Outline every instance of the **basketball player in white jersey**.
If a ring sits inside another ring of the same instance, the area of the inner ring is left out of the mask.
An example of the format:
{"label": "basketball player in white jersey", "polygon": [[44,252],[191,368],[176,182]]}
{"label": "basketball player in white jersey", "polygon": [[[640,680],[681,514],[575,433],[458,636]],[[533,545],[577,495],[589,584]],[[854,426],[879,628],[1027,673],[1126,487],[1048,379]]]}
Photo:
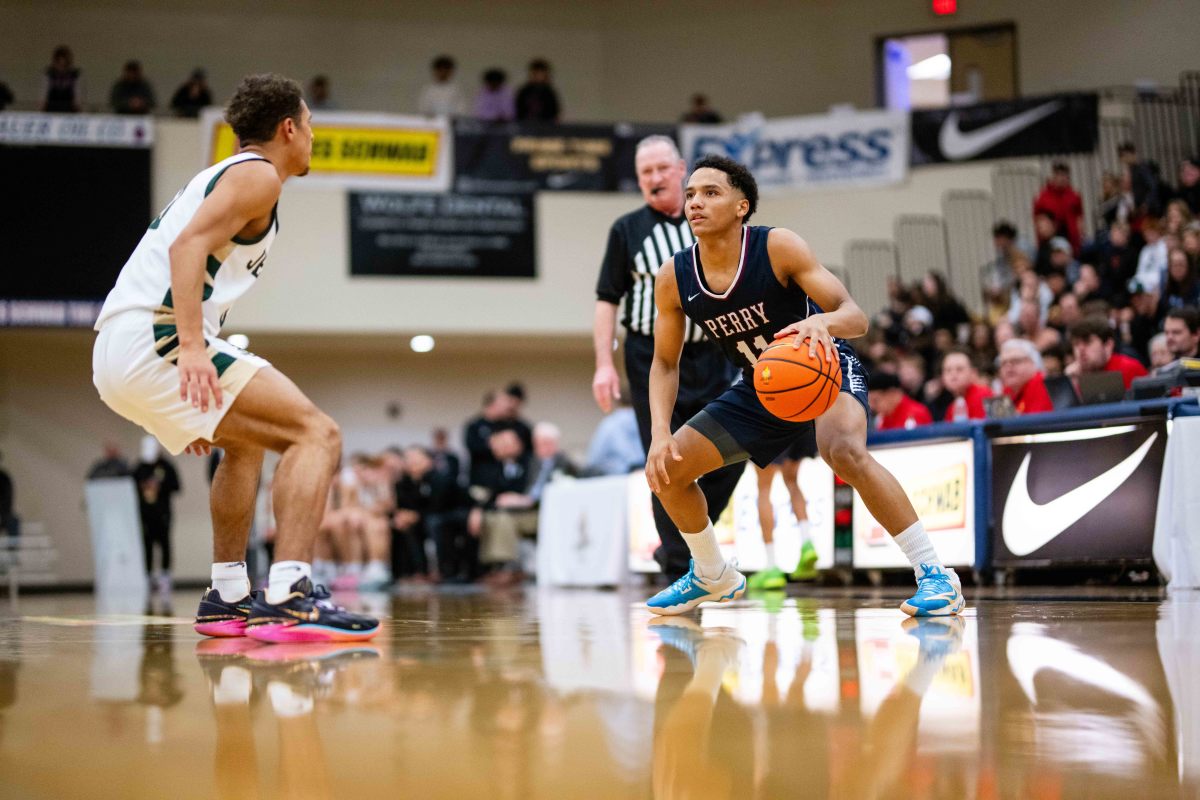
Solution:
{"label": "basketball player in white jersey", "polygon": [[[194,176],[152,223],[121,272],[99,315],[93,363],[95,385],[108,407],[154,434],[168,451],[206,453],[214,444],[226,451],[212,482],[210,502],[214,533],[213,584],[200,603],[195,630],[210,636],[247,636],[267,642],[360,640],[376,635],[379,621],[339,609],[311,579],[312,548],[342,444],[337,425],[271,364],[218,338],[229,308],[258,280],[279,227],[276,210],[284,181],[308,173],[313,139],[309,112],[298,83],[274,74],[243,78],[225,112],[240,145],[240,152]],[[264,452],[269,449],[282,455],[273,480],[273,503],[277,521],[277,542],[266,594],[252,594],[244,560]]]}

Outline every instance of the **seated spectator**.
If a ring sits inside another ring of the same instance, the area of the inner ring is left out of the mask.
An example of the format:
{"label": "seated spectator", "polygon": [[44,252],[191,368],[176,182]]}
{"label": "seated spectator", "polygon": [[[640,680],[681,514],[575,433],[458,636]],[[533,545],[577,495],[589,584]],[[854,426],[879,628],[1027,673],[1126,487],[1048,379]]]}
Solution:
{"label": "seated spectator", "polygon": [[[1128,305],[1117,312],[1122,345],[1128,350],[1141,356],[1145,354],[1149,341],[1160,329],[1160,318],[1158,314],[1159,301],[1157,294],[1146,291],[1138,285],[1134,281]],[[1089,305],[1084,308],[1085,314],[1090,315]]]}
{"label": "seated spectator", "polygon": [[85,100],[85,88],[80,69],[74,65],[72,50],[63,44],[53,51],[51,64],[45,69],[43,95],[40,108],[43,112],[64,113],[76,113],[82,110]]}
{"label": "seated spectator", "polygon": [[1166,336],[1167,346],[1171,353],[1172,360],[1182,358],[1200,358],[1200,312],[1195,308],[1180,308],[1169,311],[1163,325],[1163,331]]}
{"label": "seated spectator", "polygon": [[1119,176],[1111,172],[1105,171],[1101,177],[1101,186],[1095,222],[1097,231],[1107,229],[1116,221],[1123,197],[1121,190],[1121,181]]}
{"label": "seated spectator", "polygon": [[326,110],[336,110],[337,106],[331,98],[331,88],[329,79],[326,75],[320,74],[312,78],[308,87],[306,101],[311,111]]}
{"label": "seated spectator", "polygon": [[1075,360],[1063,372],[1074,378],[1084,374],[1104,372],[1117,372],[1121,374],[1126,390],[1131,387],[1133,379],[1147,375],[1145,367],[1137,360],[1115,351],[1117,337],[1107,319],[1099,317],[1091,317],[1081,321],[1070,329],[1069,336]]}
{"label": "seated spectator", "polygon": [[15,97],[8,85],[2,81],[0,81],[0,111],[2,111],[14,102]]}
{"label": "seated spectator", "polygon": [[691,99],[692,103],[690,110],[681,116],[681,121],[687,123],[710,124],[717,124],[723,121],[721,115],[710,106],[706,95],[698,93],[693,95]]}
{"label": "seated spectator", "polygon": [[561,110],[558,94],[550,82],[551,69],[548,61],[539,58],[531,61],[528,67],[528,79],[518,92],[516,99],[516,119],[523,121],[546,122],[558,122]]}
{"label": "seated spectator", "polygon": [[1163,317],[1169,309],[1200,306],[1200,283],[1195,265],[1190,261],[1185,251],[1177,248],[1169,252],[1166,281],[1162,289],[1158,313]]}
{"label": "seated spectator", "polygon": [[927,378],[927,361],[922,354],[914,352],[901,354],[897,360],[895,373],[900,382],[902,388],[908,396],[919,401],[922,399]]}
{"label": "seated spectator", "polygon": [[119,444],[112,440],[104,442],[102,458],[92,464],[87,473],[87,480],[132,476],[132,468],[123,455]]}
{"label": "seated spectator", "polygon": [[464,430],[464,441],[468,452],[469,462],[468,484],[473,485],[478,484],[482,479],[482,470],[494,461],[493,451],[490,445],[490,436],[499,430],[517,429],[523,444],[526,440],[524,435],[528,429],[521,420],[515,418],[519,404],[517,396],[508,392],[489,391],[484,397],[481,414],[469,421]]}
{"label": "seated spectator", "polygon": [[1181,238],[1181,247],[1187,255],[1193,268],[1200,274],[1200,221],[1194,221],[1185,228]]}
{"label": "seated spectator", "polygon": [[467,101],[454,79],[456,61],[448,55],[440,55],[431,62],[431,81],[421,91],[417,102],[418,113],[428,116],[445,116],[450,117],[463,116],[467,110]]}
{"label": "seated spectator", "polygon": [[561,450],[561,430],[550,422],[539,422],[533,428],[533,457],[531,465],[529,489],[527,493],[531,508],[538,508],[545,490],[551,481],[560,476],[578,477],[580,471]]}
{"label": "seated spectator", "polygon": [[1074,283],[1070,293],[1075,299],[1079,307],[1091,301],[1104,300],[1107,294],[1104,289],[1096,267],[1091,264],[1086,263],[1079,265],[1079,277]]}
{"label": "seated spectator", "polygon": [[513,121],[516,115],[515,100],[512,91],[507,85],[507,76],[504,70],[497,68],[492,68],[483,72],[482,85],[475,98],[473,112],[475,119],[487,122]]}
{"label": "seated spectator", "polygon": [[1070,244],[1073,254],[1079,254],[1082,241],[1080,232],[1083,209],[1080,196],[1071,185],[1069,166],[1064,162],[1056,162],[1052,167],[1051,176],[1035,200],[1033,210],[1035,215],[1042,213],[1048,214],[1054,222],[1056,234],[1064,236]]}
{"label": "seated spectator", "polygon": [[622,475],[644,466],[646,457],[641,442],[635,414],[628,398],[628,389],[623,388],[616,403],[616,408],[601,421],[592,437],[587,453],[587,472],[596,475]]}
{"label": "seated spectator", "polygon": [[1135,145],[1129,140],[1118,145],[1118,155],[1127,175],[1128,189],[1132,194],[1134,209],[1133,213],[1139,217],[1146,216],[1157,216],[1162,213],[1163,196],[1160,176],[1156,165],[1139,159]]}
{"label": "seated spectator", "polygon": [[985,305],[1002,305],[1009,294],[1015,280],[1014,260],[1019,257],[1028,260],[1028,250],[1018,245],[1016,228],[1009,222],[1001,219],[992,229],[995,258],[981,269],[981,287]]}
{"label": "seated spectator", "polygon": [[416,555],[412,549],[415,544],[423,545],[427,538],[435,544],[438,568],[429,577],[452,583],[472,582],[478,573],[478,540],[467,531],[471,504],[469,496],[449,471],[437,468],[432,454],[421,447],[412,446],[405,450],[403,456],[403,474],[396,484],[397,510],[393,518],[394,548],[408,548],[408,563],[415,563]]}
{"label": "seated spectator", "polygon": [[1022,301],[1016,327],[1021,337],[1032,341],[1039,351],[1058,345],[1063,337],[1057,329],[1047,326],[1041,317],[1036,302]]}
{"label": "seated spectator", "polygon": [[1010,322],[1017,323],[1020,317],[1023,304],[1029,304],[1037,308],[1039,327],[1045,324],[1048,317],[1049,308],[1054,299],[1054,294],[1046,283],[1032,270],[1026,269],[1018,274],[1018,278],[1010,299],[1010,305],[1007,317]]}
{"label": "seated spectator", "polygon": [[1156,370],[1169,364],[1175,360],[1175,358],[1168,345],[1167,335],[1165,332],[1157,334],[1151,339],[1148,347],[1149,351],[1151,370]]}
{"label": "seated spectator", "polygon": [[983,400],[992,396],[991,390],[979,381],[978,374],[967,351],[956,347],[943,355],[940,372],[942,385],[954,398],[947,409],[943,418],[946,422],[961,422],[973,419],[986,419],[986,411]]}
{"label": "seated spectator", "polygon": [[1145,240],[1145,244],[1138,255],[1137,268],[1134,278],[1147,292],[1157,293],[1160,289],[1167,267],[1168,248],[1163,236],[1163,226],[1157,218],[1149,217],[1142,222],[1142,234]]}
{"label": "seated spectator", "polygon": [[1000,321],[995,325],[993,334],[997,357],[999,356],[999,351],[1005,343],[1017,337],[1016,329],[1013,323],[1009,321],[1006,317]]}
{"label": "seated spectator", "polygon": [[432,447],[430,454],[434,462],[434,469],[453,478],[457,483],[461,476],[461,461],[458,455],[449,446],[449,435],[446,429],[440,427],[434,429],[432,433]]}
{"label": "seated spectator", "polygon": [[213,105],[213,98],[206,81],[206,72],[200,68],[196,68],[189,77],[175,92],[171,101],[171,107],[177,116],[188,118],[196,118],[204,108]]}
{"label": "seated spectator", "polygon": [[1079,276],[1080,264],[1074,258],[1072,246],[1065,237],[1054,237],[1050,243],[1050,270],[1046,277],[1048,281],[1055,275],[1065,279],[1060,289],[1056,289],[1055,285],[1050,286],[1056,295],[1075,283]]}
{"label": "seated spectator", "polygon": [[890,372],[878,371],[869,375],[868,388],[868,399],[872,414],[875,430],[902,430],[933,423],[932,415],[924,405],[908,396],[901,387],[899,378]]}
{"label": "seated spectator", "polygon": [[1179,167],[1179,186],[1174,196],[1184,202],[1193,216],[1200,215],[1200,158],[1193,156],[1182,160]]}
{"label": "seated spectator", "polygon": [[388,522],[393,507],[394,499],[382,461],[363,454],[354,454],[336,477],[331,487],[330,499],[317,537],[322,553],[321,564],[314,563],[314,571],[320,573],[321,580],[341,589],[381,590],[390,585],[392,578],[390,566],[392,560],[391,539]]}
{"label": "seated spectator", "polygon": [[1070,364],[1066,349],[1061,345],[1057,345],[1041,351],[1044,377],[1057,377],[1063,375],[1065,370]]}
{"label": "seated spectator", "polygon": [[152,113],[156,105],[153,88],[144,76],[140,62],[135,59],[125,62],[121,76],[113,85],[110,95],[110,104],[113,111],[118,114],[141,115]]}
{"label": "seated spectator", "polygon": [[1051,213],[1044,211],[1040,211],[1035,214],[1034,220],[1037,243],[1033,258],[1034,271],[1040,276],[1049,275],[1050,269],[1051,240],[1059,235],[1056,221]]}
{"label": "seated spectator", "polygon": [[1083,319],[1082,306],[1079,296],[1073,292],[1067,292],[1060,297],[1057,304],[1051,308],[1049,323],[1062,332],[1066,332],[1071,327]]}
{"label": "seated spectator", "polygon": [[532,500],[527,493],[530,487],[530,473],[521,439],[513,429],[503,429],[492,434],[488,440],[494,459],[483,467],[478,480],[473,482],[470,491],[477,505],[472,511],[468,521],[469,531],[480,539],[480,561],[496,570],[490,582],[503,585],[519,582],[522,577],[520,565],[522,539],[537,536],[537,513]]}
{"label": "seated spectator", "polygon": [[1046,412],[1054,409],[1043,379],[1043,366],[1040,353],[1033,343],[1024,339],[1010,339],[1002,345],[998,359],[999,377],[1005,393],[1011,399],[1017,414],[1029,414]]}
{"label": "seated spectator", "polygon": [[975,353],[977,357],[989,365],[994,363],[997,353],[993,328],[985,322],[976,322],[972,324],[969,340],[970,349]]}
{"label": "seated spectator", "polygon": [[960,326],[969,325],[970,317],[961,301],[950,292],[944,275],[937,271],[930,271],[923,277],[921,287],[922,303],[932,313],[932,328],[937,329],[946,329],[954,332],[957,337]]}
{"label": "seated spectator", "polygon": [[1164,222],[1165,234],[1180,237],[1187,226],[1193,221],[1193,215],[1186,201],[1179,199],[1175,199],[1168,202]]}

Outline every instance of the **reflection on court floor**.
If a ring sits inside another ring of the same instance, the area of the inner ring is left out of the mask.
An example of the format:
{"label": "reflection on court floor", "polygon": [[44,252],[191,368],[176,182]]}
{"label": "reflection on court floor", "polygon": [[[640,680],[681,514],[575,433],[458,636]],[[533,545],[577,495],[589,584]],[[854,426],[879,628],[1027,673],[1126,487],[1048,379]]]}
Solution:
{"label": "reflection on court floor", "polygon": [[600,591],[532,591],[503,595],[431,593],[371,601],[389,620],[376,644],[281,646],[243,640],[202,640],[172,617],[96,616],[85,598],[34,598],[0,622],[0,797],[214,797],[497,796],[502,798],[1053,797],[1185,796],[1198,790],[1200,598],[1176,597],[1163,602],[977,599],[963,619],[912,620],[896,612],[893,600],[817,593],[810,597],[760,596],[682,617],[651,617],[636,596]]}

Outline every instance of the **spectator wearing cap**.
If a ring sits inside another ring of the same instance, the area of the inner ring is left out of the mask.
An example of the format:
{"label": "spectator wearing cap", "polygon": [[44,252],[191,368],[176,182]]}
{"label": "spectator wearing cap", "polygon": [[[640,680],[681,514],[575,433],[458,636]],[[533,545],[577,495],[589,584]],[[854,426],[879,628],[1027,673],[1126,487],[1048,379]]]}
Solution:
{"label": "spectator wearing cap", "polygon": [[1074,251],[1069,241],[1065,237],[1057,236],[1050,239],[1050,265],[1051,269],[1048,277],[1060,276],[1065,282],[1063,290],[1073,285],[1079,278],[1080,263],[1074,257]]}
{"label": "spectator wearing cap", "polygon": [[1088,317],[1072,327],[1068,333],[1075,360],[1065,368],[1064,373],[1076,379],[1081,375],[1103,372],[1120,372],[1126,390],[1131,387],[1133,379],[1147,375],[1145,367],[1135,359],[1115,351],[1117,337],[1107,319],[1102,317]]}
{"label": "spectator wearing cap", "polygon": [[110,94],[110,104],[114,113],[135,115],[151,113],[156,105],[153,88],[144,76],[140,62],[135,59],[125,62],[121,76],[113,85]]}
{"label": "spectator wearing cap", "polygon": [[1168,244],[1163,236],[1162,223],[1156,218],[1150,217],[1143,221],[1142,232],[1145,242],[1138,257],[1137,268],[1134,278],[1147,292],[1159,293],[1168,265]]}
{"label": "spectator wearing cap", "polygon": [[205,70],[196,67],[186,81],[178,87],[171,100],[171,107],[177,116],[187,118],[196,118],[204,108],[213,105],[213,98],[207,83]]}
{"label": "spectator wearing cap", "polygon": [[898,377],[890,372],[878,371],[871,374],[868,381],[868,399],[877,430],[902,430],[933,423],[932,415],[924,405],[908,396],[902,388]]}
{"label": "spectator wearing cap", "polygon": [[522,121],[545,122],[558,122],[561,111],[560,102],[556,91],[550,82],[551,68],[549,62],[544,59],[539,58],[531,61],[528,66],[528,79],[516,95],[516,118]]}
{"label": "spectator wearing cap", "polygon": [[980,382],[977,371],[967,350],[960,348],[952,348],[942,358],[940,373],[942,386],[954,397],[943,416],[946,422],[961,422],[973,419],[986,419],[986,411],[983,400],[992,397],[992,392],[987,386]]}
{"label": "spectator wearing cap", "polygon": [[1042,212],[1048,214],[1054,221],[1056,232],[1064,235],[1071,245],[1073,254],[1079,253],[1081,245],[1081,224],[1083,212],[1082,202],[1080,196],[1071,185],[1069,166],[1064,162],[1056,162],[1052,167],[1051,174],[1047,182],[1035,200],[1033,210],[1035,216]]}
{"label": "spectator wearing cap", "polygon": [[53,51],[51,64],[44,71],[44,83],[41,110],[45,112],[60,113],[75,113],[82,110],[85,100],[85,89],[81,70],[74,65],[72,50],[63,44]]}
{"label": "spectator wearing cap", "polygon": [[1011,400],[1018,414],[1029,414],[1053,411],[1053,405],[1043,379],[1043,366],[1040,353],[1030,340],[1015,338],[1007,341],[1002,345],[998,359],[999,377],[1005,393]]}
{"label": "spectator wearing cap", "polygon": [[439,55],[430,63],[431,82],[422,89],[418,99],[418,113],[428,116],[442,116],[453,117],[465,115],[467,108],[466,99],[454,79],[456,68],[456,61],[448,55]]}
{"label": "spectator wearing cap", "polygon": [[1195,358],[1200,357],[1200,313],[1194,308],[1171,309],[1164,321],[1163,330],[1166,336],[1166,342],[1173,359],[1184,358]]}
{"label": "spectator wearing cap", "polygon": [[482,73],[482,85],[475,98],[473,112],[475,118],[481,121],[490,122],[513,121],[516,115],[515,100],[511,89],[507,84],[507,75],[503,69],[491,68]]}

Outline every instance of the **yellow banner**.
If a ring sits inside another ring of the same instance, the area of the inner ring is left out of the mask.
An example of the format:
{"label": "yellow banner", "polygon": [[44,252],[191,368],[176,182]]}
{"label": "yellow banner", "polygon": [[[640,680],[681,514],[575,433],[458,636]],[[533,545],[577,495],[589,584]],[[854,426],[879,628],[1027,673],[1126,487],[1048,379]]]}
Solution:
{"label": "yellow banner", "polygon": [[[437,171],[442,135],[441,131],[432,129],[374,128],[366,126],[341,126],[313,124],[314,137],[311,174],[347,174],[382,177],[433,177]],[[228,124],[221,122],[213,127],[209,163],[216,163],[235,154],[237,147],[236,138]]]}
{"label": "yellow banner", "polygon": [[967,464],[956,464],[933,473],[906,478],[901,481],[927,531],[961,528],[966,524],[966,510]]}

